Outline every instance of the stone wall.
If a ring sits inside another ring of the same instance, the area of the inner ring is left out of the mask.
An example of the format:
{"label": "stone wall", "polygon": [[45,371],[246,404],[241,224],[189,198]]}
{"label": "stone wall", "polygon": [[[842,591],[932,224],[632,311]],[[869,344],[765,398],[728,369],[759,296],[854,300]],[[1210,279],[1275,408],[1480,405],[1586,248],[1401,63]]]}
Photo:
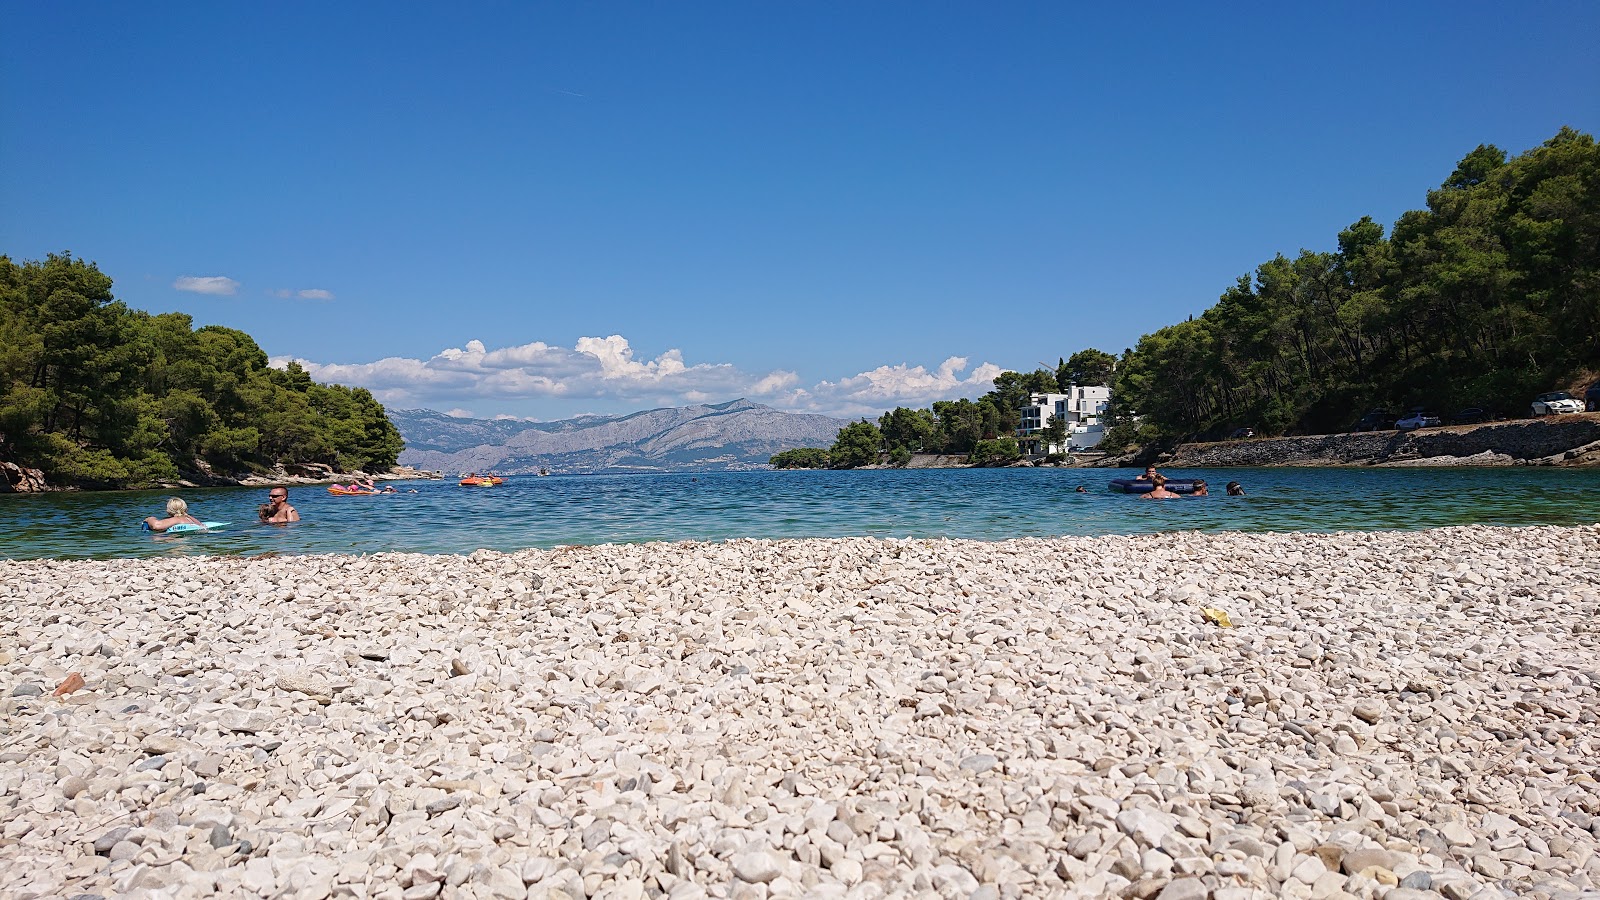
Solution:
{"label": "stone wall", "polygon": [[1184,444],[1160,459],[1163,466],[1208,467],[1299,465],[1454,465],[1591,464],[1594,456],[1589,445],[1600,442],[1600,414],[1578,414],[1565,416],[1407,432],[1391,431]]}

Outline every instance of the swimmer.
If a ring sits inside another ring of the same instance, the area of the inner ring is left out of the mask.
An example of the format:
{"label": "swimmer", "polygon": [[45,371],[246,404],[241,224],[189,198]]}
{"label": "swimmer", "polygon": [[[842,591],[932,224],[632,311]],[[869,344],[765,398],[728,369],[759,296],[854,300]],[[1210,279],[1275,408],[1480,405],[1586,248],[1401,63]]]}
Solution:
{"label": "swimmer", "polygon": [[1182,496],[1169,490],[1165,486],[1168,479],[1164,476],[1157,473],[1150,479],[1154,484],[1153,490],[1140,495],[1140,499],[1169,499],[1178,498]]}
{"label": "swimmer", "polygon": [[201,521],[190,515],[185,501],[177,497],[173,497],[168,500],[165,507],[167,514],[166,518],[148,517],[143,521],[143,526],[150,531],[159,532],[164,532],[173,526],[181,524],[194,525],[204,525]]}

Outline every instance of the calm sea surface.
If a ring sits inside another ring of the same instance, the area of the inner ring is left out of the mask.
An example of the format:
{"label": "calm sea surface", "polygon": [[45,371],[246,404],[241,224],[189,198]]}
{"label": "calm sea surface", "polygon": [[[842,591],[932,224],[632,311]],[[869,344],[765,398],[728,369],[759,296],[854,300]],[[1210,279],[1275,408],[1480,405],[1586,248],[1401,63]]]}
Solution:
{"label": "calm sea surface", "polygon": [[[167,491],[0,496],[0,558],[107,558],[172,555],[405,551],[447,553],[616,542],[853,536],[1000,539],[1022,536],[1087,535],[1185,530],[1302,531],[1409,529],[1475,523],[1502,525],[1575,524],[1600,522],[1600,471],[1547,469],[1282,469],[1164,470],[1173,477],[1203,477],[1214,487],[1212,497],[1150,502],[1108,491],[1108,479],[1138,474],[1132,469],[1001,469],[812,471],[613,476],[517,476],[494,488],[461,488],[453,481],[391,482],[404,493],[375,496],[333,497],[321,486],[291,488],[291,499],[304,521],[284,528],[254,523],[267,489],[220,488],[182,490],[193,514],[202,519],[235,523],[219,532],[168,536],[145,533],[137,526],[146,515],[162,515]],[[1244,483],[1248,497],[1222,497],[1222,485],[1233,479]]]}

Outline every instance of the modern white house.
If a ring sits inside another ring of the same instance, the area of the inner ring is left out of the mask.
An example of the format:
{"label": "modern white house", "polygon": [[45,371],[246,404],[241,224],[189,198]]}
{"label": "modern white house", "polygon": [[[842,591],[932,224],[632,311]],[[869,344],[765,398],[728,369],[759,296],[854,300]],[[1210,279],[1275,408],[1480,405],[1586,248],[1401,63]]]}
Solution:
{"label": "modern white house", "polygon": [[[1015,436],[1028,452],[1049,454],[1091,448],[1099,443],[1104,433],[1103,417],[1110,401],[1110,388],[1102,385],[1072,385],[1067,393],[1032,393],[1019,409],[1020,423]],[[1040,433],[1048,426],[1051,416],[1055,416],[1067,423],[1066,444],[1044,446]]]}

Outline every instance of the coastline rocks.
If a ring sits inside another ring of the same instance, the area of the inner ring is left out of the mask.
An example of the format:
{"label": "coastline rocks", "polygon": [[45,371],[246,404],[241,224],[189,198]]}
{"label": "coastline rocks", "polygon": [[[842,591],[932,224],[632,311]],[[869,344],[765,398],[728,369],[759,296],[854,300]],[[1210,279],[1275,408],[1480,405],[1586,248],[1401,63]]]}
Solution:
{"label": "coastline rocks", "polygon": [[[1176,534],[992,541],[846,539],[588,546],[511,553],[0,562],[0,893],[9,896],[840,898],[930,897],[1319,898],[1579,898],[1600,888],[1600,627],[1600,526],[1321,534]],[[87,686],[57,698],[46,691],[77,672]],[[1236,627],[1217,628],[1200,613],[1224,608]]]}
{"label": "coastline rocks", "polygon": [[1326,465],[1436,466],[1593,465],[1600,461],[1600,413],[1575,414],[1475,425],[1425,429],[1409,432],[1389,431],[1286,437],[1182,444],[1160,458],[1163,464],[1180,467],[1314,466]]}
{"label": "coastline rocks", "polygon": [[38,493],[52,490],[46,481],[42,471],[35,468],[27,468],[11,462],[0,461],[0,493]]}

